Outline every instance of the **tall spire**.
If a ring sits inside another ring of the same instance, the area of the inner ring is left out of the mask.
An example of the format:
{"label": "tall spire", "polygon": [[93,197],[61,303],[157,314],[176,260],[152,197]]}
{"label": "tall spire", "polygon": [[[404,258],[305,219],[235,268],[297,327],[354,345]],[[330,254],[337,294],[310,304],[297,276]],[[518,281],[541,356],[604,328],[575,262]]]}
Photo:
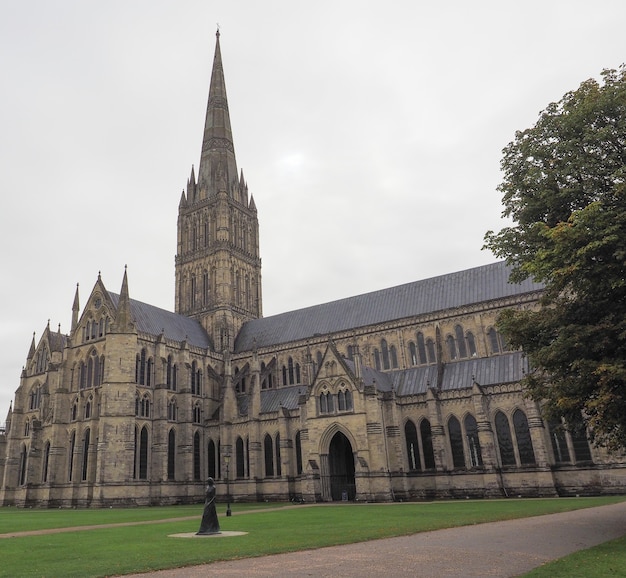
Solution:
{"label": "tall spire", "polygon": [[216,42],[206,115],[200,163],[198,171],[198,186],[201,198],[209,197],[223,191],[230,194],[233,182],[237,181],[238,176],[230,121],[219,39],[220,35],[219,29],[216,34]]}

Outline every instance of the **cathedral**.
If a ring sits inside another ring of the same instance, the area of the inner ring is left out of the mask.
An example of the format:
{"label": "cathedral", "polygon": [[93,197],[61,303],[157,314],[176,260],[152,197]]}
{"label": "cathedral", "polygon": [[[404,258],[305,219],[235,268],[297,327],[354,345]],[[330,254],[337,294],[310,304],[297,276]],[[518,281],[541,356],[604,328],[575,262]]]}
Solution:
{"label": "cathedral", "polygon": [[522,351],[510,351],[495,325],[503,308],[536,308],[544,287],[529,280],[516,284],[509,283],[510,267],[500,262],[263,318],[257,205],[236,162],[218,33],[216,42],[198,174],[192,169],[178,207],[174,313],[133,299],[128,271],[124,271],[119,292],[110,291],[99,275],[81,311],[78,288],[74,296],[69,335],[46,327],[38,341],[33,338],[4,429],[0,431],[0,504],[24,507],[91,507],[178,504],[203,501],[205,480],[213,476],[221,501],[380,501],[521,496],[560,496],[626,492],[626,457],[590,445],[586,437],[562,423],[546,423],[539,404],[525,396],[520,381],[528,367]]}

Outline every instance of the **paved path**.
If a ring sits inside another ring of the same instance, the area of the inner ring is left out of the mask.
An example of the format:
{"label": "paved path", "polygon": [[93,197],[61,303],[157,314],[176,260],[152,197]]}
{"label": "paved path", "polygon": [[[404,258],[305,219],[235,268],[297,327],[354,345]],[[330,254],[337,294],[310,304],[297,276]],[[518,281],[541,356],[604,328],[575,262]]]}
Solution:
{"label": "paved path", "polygon": [[271,556],[230,561],[134,575],[133,578],[196,578],[210,575],[224,577],[334,577],[351,578],[382,577],[387,578],[413,576],[424,578],[511,577],[517,576],[549,561],[592,546],[626,535],[626,501],[617,504],[523,519],[482,524],[422,533],[408,536]]}

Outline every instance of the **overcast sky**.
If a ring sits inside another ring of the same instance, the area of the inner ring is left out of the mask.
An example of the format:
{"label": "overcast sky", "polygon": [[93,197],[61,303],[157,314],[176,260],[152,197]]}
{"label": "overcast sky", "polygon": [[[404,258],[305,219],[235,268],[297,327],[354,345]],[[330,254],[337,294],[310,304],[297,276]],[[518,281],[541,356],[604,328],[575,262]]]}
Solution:
{"label": "overcast sky", "polygon": [[438,1],[291,1],[134,0],[95,2],[80,0],[31,0],[0,5],[0,236],[0,422],[4,421],[35,331],[37,341],[48,324],[68,333],[77,282],[83,306],[101,270],[105,287],[118,293],[126,263],[131,297],[173,311],[177,206],[193,163],[198,166],[217,22],[221,31],[221,44],[236,154],[258,208],[263,266],[263,308],[266,316],[488,263],[495,258],[481,249],[485,231],[501,228],[500,153],[516,132],[534,125],[540,111],[584,80],[626,62],[626,2],[615,0]]}

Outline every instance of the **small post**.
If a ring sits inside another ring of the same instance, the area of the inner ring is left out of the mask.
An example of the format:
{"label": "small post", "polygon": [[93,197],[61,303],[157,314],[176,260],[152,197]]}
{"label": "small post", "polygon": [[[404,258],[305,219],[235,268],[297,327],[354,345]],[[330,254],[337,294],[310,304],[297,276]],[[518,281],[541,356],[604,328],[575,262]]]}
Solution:
{"label": "small post", "polygon": [[230,454],[225,454],[224,458],[226,469],[227,496],[227,505],[226,516],[228,517],[232,516],[232,513],[230,504],[230,500],[229,477],[229,470]]}

